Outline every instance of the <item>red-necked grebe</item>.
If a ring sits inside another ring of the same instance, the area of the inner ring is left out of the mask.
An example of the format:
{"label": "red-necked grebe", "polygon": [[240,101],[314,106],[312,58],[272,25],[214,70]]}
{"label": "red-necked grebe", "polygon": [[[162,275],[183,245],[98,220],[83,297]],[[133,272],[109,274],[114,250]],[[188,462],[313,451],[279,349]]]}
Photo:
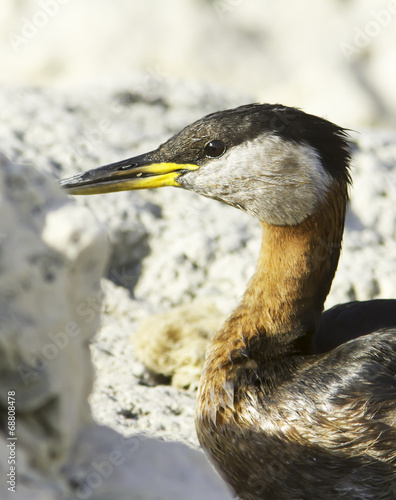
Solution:
{"label": "red-necked grebe", "polygon": [[254,104],[208,115],[189,126],[152,152],[93,170],[62,181],[63,186],[70,194],[90,194],[167,186],[181,187],[221,201],[247,212],[260,222],[263,230],[262,243],[256,269],[241,302],[210,342],[197,396],[196,427],[200,443],[224,478],[243,500],[271,499],[332,500],[336,498],[388,500],[396,496],[396,300],[378,301],[340,306],[322,314],[339,259],[347,199],[350,154],[345,130],[323,119],[280,105]]}

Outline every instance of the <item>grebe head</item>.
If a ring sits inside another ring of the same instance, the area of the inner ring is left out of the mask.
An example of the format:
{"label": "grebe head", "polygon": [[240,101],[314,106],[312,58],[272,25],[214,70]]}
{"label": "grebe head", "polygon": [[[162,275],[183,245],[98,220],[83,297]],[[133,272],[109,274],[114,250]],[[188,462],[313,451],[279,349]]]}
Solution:
{"label": "grebe head", "polygon": [[297,225],[312,215],[331,189],[338,185],[346,187],[349,180],[348,170],[349,152],[346,133],[343,129],[321,118],[307,114],[297,109],[278,105],[253,104],[211,114],[191,124],[152,152],[92,170],[62,181],[61,185],[72,194],[90,194],[167,186],[181,187],[239,208],[263,222],[273,225]]}

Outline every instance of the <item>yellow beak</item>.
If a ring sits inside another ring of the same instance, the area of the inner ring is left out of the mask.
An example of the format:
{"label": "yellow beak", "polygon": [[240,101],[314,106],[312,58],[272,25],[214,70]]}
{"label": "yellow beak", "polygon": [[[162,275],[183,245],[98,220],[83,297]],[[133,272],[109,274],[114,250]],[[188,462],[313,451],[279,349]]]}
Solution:
{"label": "yellow beak", "polygon": [[85,195],[105,193],[130,190],[156,188],[167,186],[180,186],[176,179],[184,172],[195,170],[199,167],[193,164],[161,163],[151,163],[147,155],[140,155],[140,156],[94,169],[63,180],[59,183],[69,194],[78,195]]}

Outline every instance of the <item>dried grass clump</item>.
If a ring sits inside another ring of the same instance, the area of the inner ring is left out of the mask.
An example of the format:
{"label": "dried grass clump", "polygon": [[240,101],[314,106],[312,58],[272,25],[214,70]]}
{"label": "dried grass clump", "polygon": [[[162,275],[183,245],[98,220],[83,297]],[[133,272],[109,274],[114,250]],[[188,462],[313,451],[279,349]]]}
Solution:
{"label": "dried grass clump", "polygon": [[143,321],[134,335],[132,340],[136,356],[151,372],[171,379],[171,385],[182,388],[197,387],[205,357],[208,342],[221,325],[224,318],[217,308],[210,301],[198,300],[191,304],[179,306],[166,313],[152,316]]}

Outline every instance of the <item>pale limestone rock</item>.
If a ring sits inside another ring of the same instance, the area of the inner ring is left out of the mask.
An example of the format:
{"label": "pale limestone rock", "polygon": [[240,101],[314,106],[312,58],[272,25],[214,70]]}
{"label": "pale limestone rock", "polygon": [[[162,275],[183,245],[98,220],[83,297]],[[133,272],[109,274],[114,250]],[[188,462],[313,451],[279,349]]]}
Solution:
{"label": "pale limestone rock", "polygon": [[4,480],[0,485],[0,499],[39,500],[83,499],[102,500],[151,500],[156,499],[189,500],[210,499],[229,500],[231,496],[221,479],[216,475],[203,454],[180,443],[166,443],[136,435],[127,438],[111,429],[97,425],[92,419],[87,399],[92,388],[93,373],[89,344],[98,327],[102,296],[100,281],[108,256],[108,246],[105,233],[86,208],[76,205],[63,194],[53,181],[33,168],[14,164],[0,155],[0,353],[0,413],[3,424],[0,436],[0,472],[3,479],[9,471],[10,441],[7,426],[8,391],[15,391],[16,409],[16,497]]}
{"label": "pale limestone rock", "polygon": [[172,442],[170,443],[140,435],[125,437],[109,428],[94,425],[83,428],[73,460],[73,464],[69,469],[69,473],[77,487],[75,493],[77,499],[111,500],[229,500],[233,498],[225,485],[209,464],[202,451],[194,450],[180,443]]}
{"label": "pale limestone rock", "polygon": [[92,421],[87,399],[92,388],[93,372],[88,345],[99,324],[98,308],[101,302],[100,277],[107,259],[108,247],[104,232],[86,209],[74,205],[60,190],[52,180],[31,168],[14,165],[1,155],[0,180],[0,233],[2,237],[0,244],[0,336],[1,340],[0,359],[2,371],[0,390],[0,405],[6,409],[8,391],[13,390],[16,394],[18,453],[26,453],[27,461],[37,472],[56,477],[69,458],[69,453],[82,423]]}

